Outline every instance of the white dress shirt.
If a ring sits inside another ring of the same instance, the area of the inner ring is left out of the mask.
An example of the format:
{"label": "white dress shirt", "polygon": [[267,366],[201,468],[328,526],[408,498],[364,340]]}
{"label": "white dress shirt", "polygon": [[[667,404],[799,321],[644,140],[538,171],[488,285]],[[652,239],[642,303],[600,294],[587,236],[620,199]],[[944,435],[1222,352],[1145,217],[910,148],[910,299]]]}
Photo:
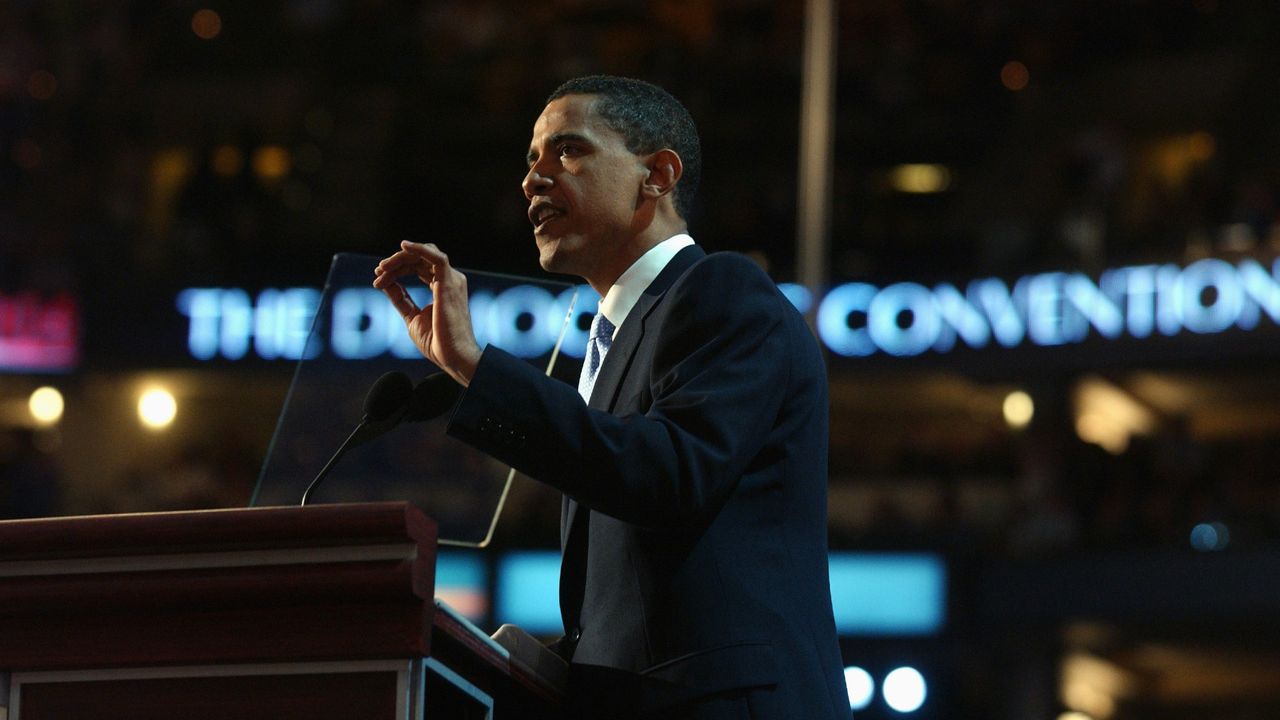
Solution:
{"label": "white dress shirt", "polygon": [[679,234],[661,242],[650,249],[630,266],[609,289],[599,303],[599,311],[615,326],[614,337],[644,291],[681,249],[694,244],[694,240],[687,234]]}

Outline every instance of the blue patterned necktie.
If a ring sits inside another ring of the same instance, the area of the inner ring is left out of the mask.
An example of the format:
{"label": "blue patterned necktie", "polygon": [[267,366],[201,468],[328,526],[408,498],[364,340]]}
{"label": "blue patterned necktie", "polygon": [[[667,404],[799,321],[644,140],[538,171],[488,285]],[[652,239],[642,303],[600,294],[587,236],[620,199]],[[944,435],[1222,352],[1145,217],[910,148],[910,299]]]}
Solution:
{"label": "blue patterned necktie", "polygon": [[615,327],[602,313],[597,313],[592,321],[586,355],[578,385],[578,390],[583,399],[589,402],[592,390],[600,368],[611,345]]}

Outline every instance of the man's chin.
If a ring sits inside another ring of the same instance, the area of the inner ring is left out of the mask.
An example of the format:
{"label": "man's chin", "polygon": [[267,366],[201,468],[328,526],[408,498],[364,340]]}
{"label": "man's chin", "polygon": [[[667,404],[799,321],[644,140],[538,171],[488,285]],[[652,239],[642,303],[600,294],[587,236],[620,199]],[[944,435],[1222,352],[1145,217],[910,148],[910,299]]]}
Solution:
{"label": "man's chin", "polygon": [[538,238],[536,241],[539,254],[539,263],[543,270],[550,271],[550,267],[554,264],[555,250],[553,242],[549,240],[545,240]]}
{"label": "man's chin", "polygon": [[561,251],[559,238],[536,238],[539,251],[539,264],[545,272],[567,274],[565,256]]}

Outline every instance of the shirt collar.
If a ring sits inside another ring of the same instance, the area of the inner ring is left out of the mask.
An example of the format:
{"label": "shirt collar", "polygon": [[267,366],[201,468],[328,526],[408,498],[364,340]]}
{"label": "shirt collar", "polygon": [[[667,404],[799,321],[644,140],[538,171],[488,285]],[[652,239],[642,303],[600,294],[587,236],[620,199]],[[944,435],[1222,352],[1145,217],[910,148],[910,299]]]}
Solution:
{"label": "shirt collar", "polygon": [[599,310],[615,327],[614,337],[643,292],[653,281],[680,250],[695,243],[689,234],[679,234],[661,242],[650,249],[630,266],[609,289],[599,304]]}

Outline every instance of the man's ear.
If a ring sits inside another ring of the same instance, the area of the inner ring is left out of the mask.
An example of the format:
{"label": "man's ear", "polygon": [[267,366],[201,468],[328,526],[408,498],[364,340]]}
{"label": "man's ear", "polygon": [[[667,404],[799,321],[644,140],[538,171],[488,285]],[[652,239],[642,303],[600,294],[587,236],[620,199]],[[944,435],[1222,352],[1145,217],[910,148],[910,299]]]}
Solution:
{"label": "man's ear", "polygon": [[683,172],[682,162],[678,154],[670,149],[662,149],[652,154],[646,163],[649,173],[642,186],[643,196],[655,199],[673,192]]}

